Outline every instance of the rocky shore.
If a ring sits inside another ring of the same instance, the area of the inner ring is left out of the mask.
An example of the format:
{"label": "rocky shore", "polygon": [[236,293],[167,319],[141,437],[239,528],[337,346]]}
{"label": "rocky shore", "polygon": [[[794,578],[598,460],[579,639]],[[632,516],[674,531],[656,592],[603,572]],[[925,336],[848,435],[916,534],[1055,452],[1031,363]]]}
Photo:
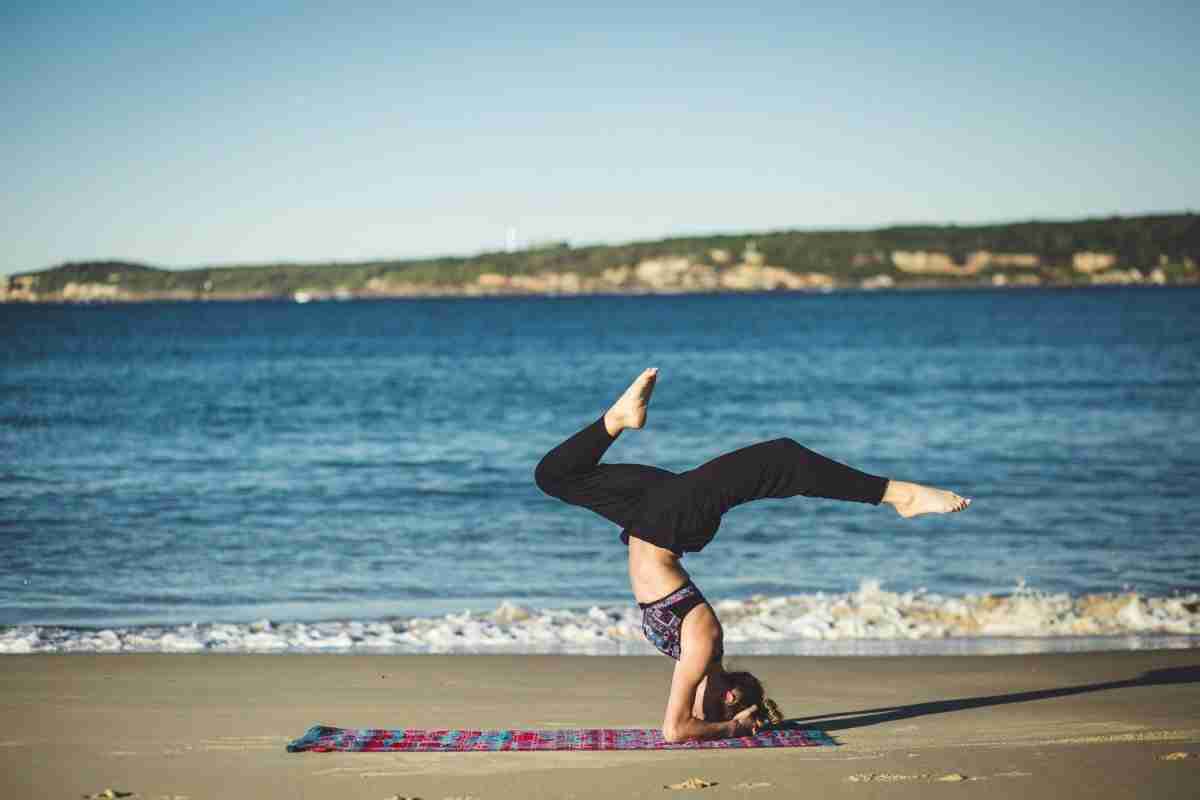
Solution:
{"label": "rocky shore", "polygon": [[[589,275],[566,271],[508,275],[483,271],[474,280],[457,283],[416,282],[397,276],[373,277],[358,285],[348,283],[331,287],[308,285],[258,290],[223,290],[209,281],[194,288],[148,289],[124,285],[119,272],[103,276],[103,280],[74,280],[43,287],[38,274],[16,275],[0,286],[0,302],[41,302],[94,303],[209,300],[216,301],[291,300],[298,302],[376,298],[586,295],[591,294],[665,294],[782,291],[819,292],[848,289],[940,288],[1195,284],[1200,281],[1200,273],[1190,260],[1185,266],[1195,277],[1190,280],[1170,279],[1162,266],[1147,270],[1114,268],[1108,254],[1078,253],[1070,276],[1048,279],[1042,272],[1036,255],[976,252],[966,266],[955,266],[943,253],[895,251],[886,260],[894,268],[852,281],[822,272],[797,272],[763,263],[756,253],[743,254],[743,260],[714,265],[679,256],[647,259]],[[981,263],[994,267],[985,272]]]}

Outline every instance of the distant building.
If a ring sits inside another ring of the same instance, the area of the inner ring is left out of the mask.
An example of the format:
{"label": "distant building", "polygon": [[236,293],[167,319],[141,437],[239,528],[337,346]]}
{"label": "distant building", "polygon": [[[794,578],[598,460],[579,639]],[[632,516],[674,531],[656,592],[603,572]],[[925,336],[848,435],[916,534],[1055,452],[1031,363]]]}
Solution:
{"label": "distant building", "polygon": [[1081,273],[1088,274],[1098,273],[1109,269],[1115,265],[1117,260],[1116,255],[1112,253],[1083,251],[1074,253],[1072,261],[1074,270]]}

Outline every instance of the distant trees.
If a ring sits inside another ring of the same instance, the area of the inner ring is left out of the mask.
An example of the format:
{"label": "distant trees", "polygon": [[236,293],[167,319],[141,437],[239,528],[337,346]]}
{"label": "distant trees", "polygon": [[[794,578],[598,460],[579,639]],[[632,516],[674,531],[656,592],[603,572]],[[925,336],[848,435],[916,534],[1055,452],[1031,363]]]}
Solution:
{"label": "distant trees", "polygon": [[[634,266],[649,259],[680,257],[718,271],[733,268],[740,262],[759,263],[800,273],[823,273],[851,286],[871,276],[888,275],[898,283],[917,280],[953,283],[978,279],[982,272],[1027,258],[1045,282],[1069,282],[1080,279],[1072,267],[1075,253],[1090,252],[1114,256],[1114,267],[1144,270],[1160,268],[1193,281],[1200,279],[1200,214],[1188,213],[1067,221],[1034,221],[988,225],[909,225],[867,230],[793,231],[682,237],[655,241],[574,248],[564,241],[544,242],[519,251],[483,253],[475,256],[368,262],[349,264],[286,264],[171,270],[125,261],[74,262],[34,273],[37,293],[58,293],[69,284],[110,284],[130,293],[158,293],[173,296],[284,296],[297,292],[360,292],[372,286],[402,283],[409,286],[448,287],[474,283],[484,274],[514,277],[553,273],[595,277],[615,268]],[[952,264],[933,277],[897,269],[895,253],[925,253]],[[1007,254],[1008,261],[980,256],[984,253]],[[958,272],[952,265],[974,265]]]}

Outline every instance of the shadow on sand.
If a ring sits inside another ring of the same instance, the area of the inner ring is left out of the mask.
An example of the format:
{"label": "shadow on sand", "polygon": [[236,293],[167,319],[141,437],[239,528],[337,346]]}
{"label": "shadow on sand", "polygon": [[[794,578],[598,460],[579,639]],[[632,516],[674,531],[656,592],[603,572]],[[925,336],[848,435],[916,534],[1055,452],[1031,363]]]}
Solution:
{"label": "shadow on sand", "polygon": [[990,706],[995,706],[1061,697],[1092,692],[1143,686],[1181,684],[1200,682],[1200,665],[1147,671],[1137,678],[1044,690],[926,702],[903,706],[877,708],[788,719],[784,724],[790,727],[801,727],[823,731],[827,733],[929,715]]}

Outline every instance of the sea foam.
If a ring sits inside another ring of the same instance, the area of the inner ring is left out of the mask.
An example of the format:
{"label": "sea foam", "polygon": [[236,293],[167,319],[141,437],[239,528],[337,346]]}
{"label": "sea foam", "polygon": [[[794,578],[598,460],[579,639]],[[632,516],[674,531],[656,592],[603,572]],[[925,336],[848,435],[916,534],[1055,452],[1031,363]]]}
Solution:
{"label": "sea foam", "polygon": [[[851,593],[753,597],[715,602],[729,654],[767,654],[1006,653],[1200,646],[1200,593],[1149,598],[1135,593],[1074,596],[1039,592],[1021,586],[1007,595],[944,596],[924,591],[889,592],[870,579]],[[151,652],[181,653],[204,652],[253,653],[325,652],[338,653],[495,653],[646,654],[654,652],[642,634],[638,609],[630,605],[568,609],[539,609],[506,602],[491,611],[367,621],[204,623],[95,629],[32,625],[0,627],[0,653]]]}

